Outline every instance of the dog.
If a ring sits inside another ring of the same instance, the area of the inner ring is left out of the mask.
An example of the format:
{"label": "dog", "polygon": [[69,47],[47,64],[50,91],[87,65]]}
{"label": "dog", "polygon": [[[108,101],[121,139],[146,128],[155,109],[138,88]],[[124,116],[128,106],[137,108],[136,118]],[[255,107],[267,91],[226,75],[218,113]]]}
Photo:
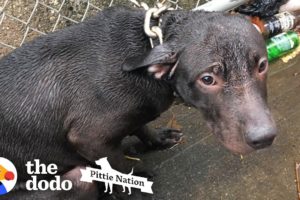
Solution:
{"label": "dog", "polygon": [[[174,100],[174,92],[187,103],[200,110],[214,133],[224,146],[233,152],[243,154],[270,146],[276,136],[276,126],[267,104],[266,82],[268,65],[265,43],[261,35],[245,17],[216,12],[168,11],[160,16],[163,44],[154,41],[153,49],[143,28],[146,10],[124,7],[111,7],[104,10],[94,17],[81,23],[38,38],[22,46],[0,60],[0,153],[15,164],[18,172],[18,183],[26,182],[30,178],[26,171],[25,162],[39,158],[45,164],[55,163],[62,178],[72,180],[74,189],[68,192],[60,191],[53,192],[43,191],[32,193],[25,191],[15,191],[4,196],[9,199],[38,199],[46,196],[50,199],[97,199],[99,192],[95,183],[80,183],[80,172],[78,166],[93,165],[94,161],[106,156],[113,168],[124,173],[129,173],[132,166],[125,158],[120,148],[122,139],[130,134],[136,136],[150,148],[167,148],[176,144],[181,140],[182,134],[179,130],[169,129],[151,129],[146,124],[160,116],[160,114],[169,108]],[[40,179],[50,179],[48,175],[39,175]],[[158,24],[158,20],[153,19],[150,24]]]}

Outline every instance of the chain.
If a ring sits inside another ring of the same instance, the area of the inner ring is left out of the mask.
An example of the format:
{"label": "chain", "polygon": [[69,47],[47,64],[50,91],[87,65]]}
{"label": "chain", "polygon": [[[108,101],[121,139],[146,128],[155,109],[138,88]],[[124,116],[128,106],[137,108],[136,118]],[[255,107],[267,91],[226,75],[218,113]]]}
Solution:
{"label": "chain", "polygon": [[[130,1],[136,5],[136,6],[144,8],[146,11],[144,23],[144,31],[149,38],[152,49],[154,47],[153,40],[154,39],[158,38],[160,44],[164,43],[163,42],[163,36],[162,31],[160,27],[161,23],[161,19],[160,18],[161,14],[169,10],[175,10],[172,8],[170,8],[170,4],[164,4],[164,2],[155,4],[155,7],[151,8],[145,3],[144,2],[140,3],[139,4],[136,0],[132,0]],[[151,28],[151,19],[158,19],[158,25],[156,26],[152,26]]]}

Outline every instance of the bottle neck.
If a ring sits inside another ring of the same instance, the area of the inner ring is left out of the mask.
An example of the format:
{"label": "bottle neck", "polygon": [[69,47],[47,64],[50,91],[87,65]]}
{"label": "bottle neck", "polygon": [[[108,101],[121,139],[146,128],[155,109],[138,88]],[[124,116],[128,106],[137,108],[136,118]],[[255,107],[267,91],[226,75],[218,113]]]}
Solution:
{"label": "bottle neck", "polygon": [[271,37],[278,34],[282,32],[285,32],[289,30],[295,29],[297,30],[300,25],[300,10],[293,12],[282,12],[275,15],[271,17],[265,19],[261,19],[258,17],[251,17],[251,21],[255,26],[263,35],[266,38]]}

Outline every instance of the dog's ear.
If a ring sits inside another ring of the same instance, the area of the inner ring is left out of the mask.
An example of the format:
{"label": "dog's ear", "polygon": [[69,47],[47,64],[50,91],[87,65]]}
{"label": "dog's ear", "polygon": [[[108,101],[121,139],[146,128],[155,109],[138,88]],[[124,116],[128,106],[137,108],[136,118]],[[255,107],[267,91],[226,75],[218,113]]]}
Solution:
{"label": "dog's ear", "polygon": [[167,45],[163,44],[155,47],[148,52],[144,55],[140,55],[136,57],[131,57],[126,59],[122,67],[122,70],[127,71],[131,71],[146,67],[149,73],[154,75],[155,78],[160,79],[166,74],[169,73],[177,61],[177,54],[176,52],[171,50]]}

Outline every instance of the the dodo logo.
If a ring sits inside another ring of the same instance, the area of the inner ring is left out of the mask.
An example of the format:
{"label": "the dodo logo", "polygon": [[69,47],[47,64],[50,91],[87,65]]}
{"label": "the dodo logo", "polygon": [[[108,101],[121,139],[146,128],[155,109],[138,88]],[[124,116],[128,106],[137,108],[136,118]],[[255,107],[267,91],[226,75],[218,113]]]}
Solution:
{"label": "the dodo logo", "polygon": [[7,193],[12,190],[15,185],[17,181],[17,172],[15,167],[12,162],[5,158],[1,157],[0,158],[0,195],[3,195]]}

